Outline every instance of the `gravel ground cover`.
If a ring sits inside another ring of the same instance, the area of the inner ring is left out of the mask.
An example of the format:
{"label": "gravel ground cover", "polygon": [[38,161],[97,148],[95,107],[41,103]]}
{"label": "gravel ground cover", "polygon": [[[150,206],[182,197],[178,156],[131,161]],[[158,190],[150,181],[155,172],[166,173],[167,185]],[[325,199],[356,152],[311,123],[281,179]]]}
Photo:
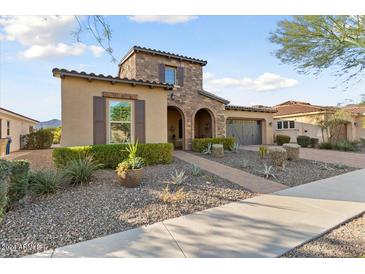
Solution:
{"label": "gravel ground cover", "polygon": [[292,258],[352,258],[365,257],[365,213],[363,215],[348,222],[332,230],[326,234],[286,253],[281,257]]}
{"label": "gravel ground cover", "polygon": [[[169,165],[150,166],[145,168],[142,183],[138,188],[128,189],[117,184],[116,176],[114,170],[99,170],[90,185],[68,188],[53,195],[32,201],[27,201],[13,210],[8,212],[0,226],[0,257],[18,257],[110,234],[172,218],[243,199],[250,198],[256,195],[237,185],[205,172],[198,176],[192,176],[191,165],[176,158],[174,163]],[[172,203],[164,203],[161,199],[161,192],[165,185],[164,181],[169,180],[171,174],[176,170],[186,170],[187,179],[182,185],[187,195],[185,200]]]}
{"label": "gravel ground cover", "polygon": [[[321,162],[302,159],[294,161],[288,161],[284,169],[279,167],[273,167],[273,173],[276,178],[270,177],[269,179],[291,187],[330,177],[356,170],[356,168],[345,166],[338,166],[334,164],[328,164]],[[226,152],[223,158],[216,158],[205,154],[193,152],[196,155],[231,167],[240,169],[249,173],[259,176],[263,176],[264,165],[265,163],[269,166],[267,159],[261,160],[257,152],[245,150],[241,150],[235,153],[233,152]]]}

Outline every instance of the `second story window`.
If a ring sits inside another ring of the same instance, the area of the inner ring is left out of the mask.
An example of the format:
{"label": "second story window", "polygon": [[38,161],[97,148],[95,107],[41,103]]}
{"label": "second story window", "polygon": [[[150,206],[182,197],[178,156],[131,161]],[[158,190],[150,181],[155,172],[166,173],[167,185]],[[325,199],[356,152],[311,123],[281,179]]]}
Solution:
{"label": "second story window", "polygon": [[176,69],[174,67],[170,67],[166,66],[165,69],[165,82],[169,84],[175,85],[176,83]]}

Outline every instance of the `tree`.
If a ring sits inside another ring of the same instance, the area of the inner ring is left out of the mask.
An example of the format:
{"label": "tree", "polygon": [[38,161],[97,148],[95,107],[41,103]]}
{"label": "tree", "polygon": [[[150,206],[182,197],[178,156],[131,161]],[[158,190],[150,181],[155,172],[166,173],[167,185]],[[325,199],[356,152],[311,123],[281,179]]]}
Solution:
{"label": "tree", "polygon": [[365,105],[365,94],[362,94],[361,97],[361,99],[359,104],[361,105]]}
{"label": "tree", "polygon": [[342,109],[338,109],[335,111],[330,111],[326,112],[323,116],[319,116],[317,119],[317,125],[321,128],[322,134],[322,141],[325,142],[325,137],[332,143],[337,143],[339,140],[340,135],[342,128],[346,124],[350,117],[349,113]]}
{"label": "tree", "polygon": [[270,40],[281,47],[276,52],[276,56],[284,63],[294,65],[298,71],[304,73],[313,72],[317,74],[330,67],[334,68],[335,75],[340,77],[345,76],[344,84],[357,77],[359,82],[365,67],[365,16],[361,15],[355,16],[293,16],[291,20],[283,20],[279,21],[277,30],[270,35]]}

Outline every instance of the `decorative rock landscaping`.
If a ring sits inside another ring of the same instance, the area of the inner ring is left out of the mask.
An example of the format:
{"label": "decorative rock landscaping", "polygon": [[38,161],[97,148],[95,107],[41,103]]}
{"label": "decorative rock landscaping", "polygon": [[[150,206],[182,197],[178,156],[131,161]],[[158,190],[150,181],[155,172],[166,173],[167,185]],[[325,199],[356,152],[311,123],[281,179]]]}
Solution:
{"label": "decorative rock landscaping", "polygon": [[[294,161],[286,161],[286,156],[278,158],[286,165],[283,167],[274,165],[271,171],[276,176],[269,179],[291,187],[334,176],[356,170],[356,168],[350,167],[339,163],[337,164],[328,164],[321,162],[309,160],[301,159]],[[269,154],[265,156],[263,160],[261,160],[258,152],[245,150],[240,150],[235,153],[226,151],[223,158],[217,158],[199,153],[193,153],[195,155],[209,159],[231,167],[239,169],[255,175],[265,177],[264,171],[265,167],[265,163],[268,166],[272,165]],[[287,155],[285,149],[281,148],[280,155],[284,154]]]}
{"label": "decorative rock landscaping", "polygon": [[[64,190],[43,198],[31,201],[29,199],[15,209],[8,212],[0,225],[0,257],[18,257],[110,234],[172,218],[239,200],[252,197],[256,195],[247,191],[242,187],[205,172],[193,172],[199,175],[193,176],[192,165],[176,159],[174,163],[169,165],[148,166],[144,168],[144,174],[140,186],[132,189],[123,187],[118,184],[116,175],[114,170],[102,170],[98,171],[93,181],[88,185],[82,185]],[[161,198],[162,191],[175,171],[185,170],[186,179],[182,185],[185,199],[177,202],[163,202]]]}

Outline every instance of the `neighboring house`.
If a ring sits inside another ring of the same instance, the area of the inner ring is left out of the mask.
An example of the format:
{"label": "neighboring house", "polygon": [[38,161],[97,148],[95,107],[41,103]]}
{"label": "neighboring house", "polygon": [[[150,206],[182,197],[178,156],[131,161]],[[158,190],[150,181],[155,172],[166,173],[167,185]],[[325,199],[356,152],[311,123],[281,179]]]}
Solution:
{"label": "neighboring house", "polygon": [[[274,127],[275,135],[282,134],[287,135],[291,137],[291,142],[296,142],[297,137],[300,135],[305,135],[313,138],[317,138],[321,141],[328,141],[326,134],[322,135],[322,130],[318,123],[326,114],[333,113],[341,107],[310,105],[312,104],[306,102],[292,101],[288,101],[273,107],[277,110],[274,117],[275,123]],[[365,107],[352,106],[342,108],[350,113],[350,116],[347,122],[338,128],[338,139],[351,141],[358,140],[365,137],[364,125],[361,121],[365,118]]]}
{"label": "neighboring house", "polygon": [[82,72],[70,71],[63,69],[53,69],[53,76],[61,78],[62,108],[62,131],[61,146],[67,146],[129,142],[137,139],[141,143],[158,143],[173,142],[176,148],[191,149],[192,139],[197,138],[233,136],[242,144],[273,144],[273,132],[272,128],[274,109],[266,107],[246,107],[229,105],[228,101],[204,90],[203,85],[203,69],[207,61],[157,50],[135,46],[121,59],[117,77]]}
{"label": "neighboring house", "polygon": [[10,147],[10,151],[16,151],[20,149],[20,135],[24,135],[29,133],[34,130],[39,121],[11,111],[0,107],[0,138],[6,138],[10,136],[12,140]]}

